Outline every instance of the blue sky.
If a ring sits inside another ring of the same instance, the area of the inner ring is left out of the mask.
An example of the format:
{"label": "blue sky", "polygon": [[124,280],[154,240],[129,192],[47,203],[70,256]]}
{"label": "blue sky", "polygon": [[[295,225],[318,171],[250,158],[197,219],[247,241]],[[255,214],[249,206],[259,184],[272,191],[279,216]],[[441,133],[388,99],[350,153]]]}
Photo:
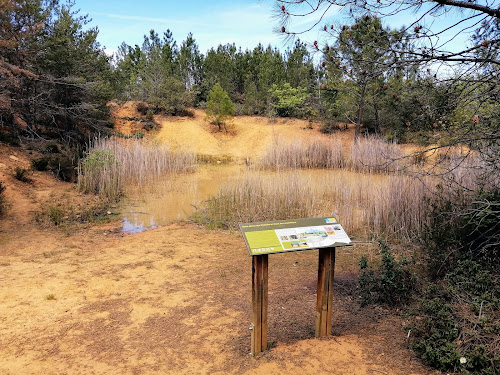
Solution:
{"label": "blue sky", "polygon": [[[190,31],[199,45],[200,52],[204,54],[212,47],[216,47],[220,44],[235,43],[237,47],[252,49],[260,43],[266,45],[270,44],[284,52],[287,46],[284,39],[274,31],[278,22],[272,18],[272,0],[189,0],[185,1],[161,0],[124,1],[112,0],[76,0],[74,9],[80,9],[80,15],[88,14],[92,20],[89,27],[98,26],[99,30],[98,40],[106,49],[107,53],[112,54],[123,41],[130,45],[142,44],[144,34],[149,34],[149,30],[153,29],[161,35],[169,28],[172,32],[174,38],[180,46]],[[416,19],[414,14],[400,14],[395,17],[385,20],[385,24],[393,29]],[[463,16],[454,12],[433,20],[441,26]],[[322,34],[317,28],[301,37],[302,40],[311,43],[315,40],[322,40]],[[317,13],[312,17],[295,19],[293,26],[295,30],[301,29],[317,17]],[[333,19],[341,23],[348,23],[347,14],[336,15],[334,9],[329,15],[329,23]],[[462,35],[454,41],[461,49],[466,42],[466,36]]]}
{"label": "blue sky", "polygon": [[150,29],[155,29],[160,35],[169,28],[172,32],[174,38],[179,45],[191,31],[199,46],[201,53],[205,54],[209,48],[216,47],[220,44],[234,43],[244,49],[256,47],[259,43],[266,45],[270,44],[284,50],[284,40],[272,31],[276,24],[272,18],[271,6],[269,2],[258,2],[254,0],[223,1],[217,0],[162,1],[152,0],[145,0],[132,2],[113,0],[76,0],[75,9],[80,9],[80,15],[88,14],[92,20],[90,26],[99,26],[99,35],[98,39],[108,52],[116,50],[119,44],[124,41],[129,45],[142,44],[144,34],[148,34]]}

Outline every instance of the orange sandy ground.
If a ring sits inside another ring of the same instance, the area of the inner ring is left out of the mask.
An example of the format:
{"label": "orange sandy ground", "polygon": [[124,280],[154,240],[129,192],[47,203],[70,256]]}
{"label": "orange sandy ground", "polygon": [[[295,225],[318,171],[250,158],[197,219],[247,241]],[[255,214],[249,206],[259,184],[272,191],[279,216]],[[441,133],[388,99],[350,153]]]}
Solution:
{"label": "orange sandy ground", "polygon": [[[33,219],[43,202],[69,198],[75,202],[86,201],[71,185],[57,181],[47,172],[33,172],[31,185],[13,179],[14,166],[29,167],[29,156],[24,151],[0,145],[0,179],[7,187],[5,195],[10,208],[0,224],[0,374],[333,374],[438,374],[424,367],[407,347],[404,321],[392,311],[376,308],[360,309],[354,293],[356,264],[362,245],[338,252],[336,271],[333,335],[325,339],[314,339],[314,313],[318,254],[314,251],[270,256],[269,315],[269,350],[255,357],[250,356],[251,261],[240,234],[221,231],[209,231],[190,223],[179,223],[132,235],[121,234],[118,222],[89,226],[40,228]],[[215,134],[203,120],[203,113],[197,110],[195,118],[156,118],[163,125],[157,136],[179,148],[186,148],[183,139],[197,152],[214,155],[231,154],[236,157],[251,157],[259,154],[277,131],[285,137],[318,135],[317,131],[305,130],[305,122],[291,120],[269,125],[265,119],[237,118],[233,135]]]}

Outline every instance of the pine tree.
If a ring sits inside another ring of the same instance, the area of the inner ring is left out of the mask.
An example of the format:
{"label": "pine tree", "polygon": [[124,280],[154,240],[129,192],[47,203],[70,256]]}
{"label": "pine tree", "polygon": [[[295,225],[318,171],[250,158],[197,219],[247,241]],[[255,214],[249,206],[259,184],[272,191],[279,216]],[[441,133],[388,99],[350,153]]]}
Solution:
{"label": "pine tree", "polygon": [[213,124],[217,125],[220,131],[223,127],[227,130],[226,126],[228,121],[233,117],[234,113],[234,105],[231,100],[227,92],[218,84],[216,84],[209,93],[207,100],[207,107],[206,112],[208,120]]}

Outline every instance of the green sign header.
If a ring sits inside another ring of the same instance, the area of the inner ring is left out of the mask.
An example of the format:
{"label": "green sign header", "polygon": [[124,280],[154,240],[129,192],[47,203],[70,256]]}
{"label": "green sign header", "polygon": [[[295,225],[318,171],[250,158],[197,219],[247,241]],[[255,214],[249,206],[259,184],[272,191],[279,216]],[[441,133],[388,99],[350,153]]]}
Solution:
{"label": "green sign header", "polygon": [[328,247],[346,246],[351,244],[351,240],[336,219],[331,217],[313,218],[266,222],[244,223],[240,224],[240,229],[242,233],[251,256],[256,255],[306,250]]}

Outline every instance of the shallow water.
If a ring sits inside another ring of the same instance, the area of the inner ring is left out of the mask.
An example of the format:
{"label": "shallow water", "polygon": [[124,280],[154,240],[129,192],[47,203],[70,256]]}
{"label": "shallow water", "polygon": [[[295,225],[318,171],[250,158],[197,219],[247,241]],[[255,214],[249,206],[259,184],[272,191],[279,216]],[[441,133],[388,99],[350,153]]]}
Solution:
{"label": "shallow water", "polygon": [[242,173],[239,166],[200,166],[196,172],[188,174],[168,175],[164,180],[153,183],[149,186],[137,187],[127,187],[126,192],[126,197],[123,202],[122,208],[123,222],[123,231],[130,233],[138,232],[177,221],[187,220],[198,206],[211,195],[216,193],[221,186]]}
{"label": "shallow water", "polygon": [[[346,200],[352,189],[362,189],[367,183],[372,184],[384,183],[386,177],[374,175],[364,175],[343,170],[292,170],[279,172],[254,170],[250,169],[245,165],[200,165],[196,172],[188,174],[169,175],[163,180],[144,187],[129,187],[122,205],[123,231],[129,233],[134,233],[154,228],[174,222],[188,220],[197,208],[202,207],[205,201],[218,193],[221,187],[232,184],[240,184],[243,180],[257,176],[264,182],[278,179],[284,183],[297,179],[301,185],[309,185],[319,191],[328,190],[332,183],[341,184],[346,193],[343,199]],[[326,209],[325,215],[337,215],[337,212]],[[349,211],[350,217],[355,213]],[[355,203],[351,204],[354,210]]]}
{"label": "shallow water", "polygon": [[[196,172],[189,174],[169,175],[163,180],[144,187],[129,187],[126,191],[126,197],[122,203],[123,231],[129,233],[134,233],[179,221],[187,220],[192,215],[196,208],[201,206],[207,199],[216,194],[222,186],[239,182],[244,179],[258,174],[262,179],[277,179],[277,172],[267,171],[257,171],[248,169],[245,165],[227,165],[207,166],[201,165]],[[319,180],[330,172],[322,171],[305,170],[299,171],[280,172],[280,176],[293,174],[308,183],[308,179]]]}

